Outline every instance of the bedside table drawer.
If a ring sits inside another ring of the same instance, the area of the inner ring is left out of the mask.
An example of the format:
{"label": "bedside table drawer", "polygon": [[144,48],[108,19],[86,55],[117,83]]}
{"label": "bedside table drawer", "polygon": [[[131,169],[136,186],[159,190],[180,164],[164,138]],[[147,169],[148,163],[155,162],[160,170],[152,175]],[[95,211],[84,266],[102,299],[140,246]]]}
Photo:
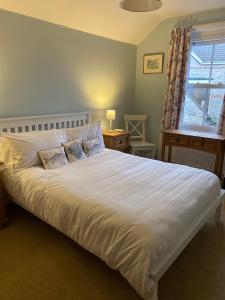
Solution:
{"label": "bedside table drawer", "polygon": [[118,147],[124,144],[127,144],[128,146],[128,136],[122,136],[114,138],[114,140],[116,147]]}
{"label": "bedside table drawer", "polygon": [[104,143],[106,148],[110,148],[110,149],[114,147],[114,144],[113,139],[109,138],[104,138]]}
{"label": "bedside table drawer", "polygon": [[115,150],[121,150],[122,151],[124,149],[129,149],[129,147],[128,143],[124,143],[117,145],[115,148]]}

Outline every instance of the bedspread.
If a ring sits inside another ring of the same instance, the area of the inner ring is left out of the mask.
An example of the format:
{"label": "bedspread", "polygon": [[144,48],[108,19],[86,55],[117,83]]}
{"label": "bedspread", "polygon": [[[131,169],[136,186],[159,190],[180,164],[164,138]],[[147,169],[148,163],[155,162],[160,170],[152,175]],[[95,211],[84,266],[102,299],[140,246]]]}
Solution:
{"label": "bedspread", "polygon": [[19,171],[12,175],[12,172],[5,171],[4,179],[9,193],[21,204],[70,237],[84,248],[98,256],[109,266],[122,274],[143,298],[149,299],[158,298],[154,279],[151,274],[151,268],[160,258],[162,253],[182,236],[183,232],[197,220],[199,216],[220,193],[220,184],[218,178],[212,173],[198,169],[138,157],[106,149],[104,152],[89,158],[69,164],[55,170],[45,170],[39,166]]}

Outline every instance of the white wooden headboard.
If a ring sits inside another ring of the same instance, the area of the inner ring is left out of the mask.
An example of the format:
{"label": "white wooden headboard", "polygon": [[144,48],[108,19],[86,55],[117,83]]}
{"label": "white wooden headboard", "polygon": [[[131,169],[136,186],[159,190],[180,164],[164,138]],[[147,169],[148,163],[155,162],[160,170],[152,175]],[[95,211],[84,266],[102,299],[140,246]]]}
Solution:
{"label": "white wooden headboard", "polygon": [[55,128],[72,128],[80,126],[91,122],[91,114],[88,112],[83,112],[81,113],[77,113],[57,114],[47,115],[29,116],[10,118],[0,118],[0,132],[27,132],[32,131],[47,130]]}

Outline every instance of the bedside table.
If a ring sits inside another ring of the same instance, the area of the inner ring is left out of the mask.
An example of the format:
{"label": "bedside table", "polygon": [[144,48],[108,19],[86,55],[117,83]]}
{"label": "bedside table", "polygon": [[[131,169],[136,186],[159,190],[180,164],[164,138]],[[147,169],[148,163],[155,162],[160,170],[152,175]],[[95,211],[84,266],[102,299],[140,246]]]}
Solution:
{"label": "bedside table", "polygon": [[4,194],[2,187],[2,182],[1,173],[3,170],[4,169],[2,164],[0,162],[0,230],[8,226],[8,218],[6,216],[5,211]]}
{"label": "bedside table", "polygon": [[104,141],[106,148],[108,148],[114,150],[116,150],[129,153],[129,135],[130,135],[128,131],[116,132],[118,131],[107,131],[107,130],[103,132],[103,135]]}
{"label": "bedside table", "polygon": [[0,230],[8,226],[8,219],[5,214],[4,204],[0,198]]}

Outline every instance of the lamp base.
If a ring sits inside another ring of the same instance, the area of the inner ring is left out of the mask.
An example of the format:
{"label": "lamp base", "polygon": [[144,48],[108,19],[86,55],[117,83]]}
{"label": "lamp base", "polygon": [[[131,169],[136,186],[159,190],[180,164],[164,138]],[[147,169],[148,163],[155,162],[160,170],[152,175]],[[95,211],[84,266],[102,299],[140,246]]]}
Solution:
{"label": "lamp base", "polygon": [[112,127],[112,120],[110,118],[109,123],[109,130],[107,131],[112,132],[113,132]]}

